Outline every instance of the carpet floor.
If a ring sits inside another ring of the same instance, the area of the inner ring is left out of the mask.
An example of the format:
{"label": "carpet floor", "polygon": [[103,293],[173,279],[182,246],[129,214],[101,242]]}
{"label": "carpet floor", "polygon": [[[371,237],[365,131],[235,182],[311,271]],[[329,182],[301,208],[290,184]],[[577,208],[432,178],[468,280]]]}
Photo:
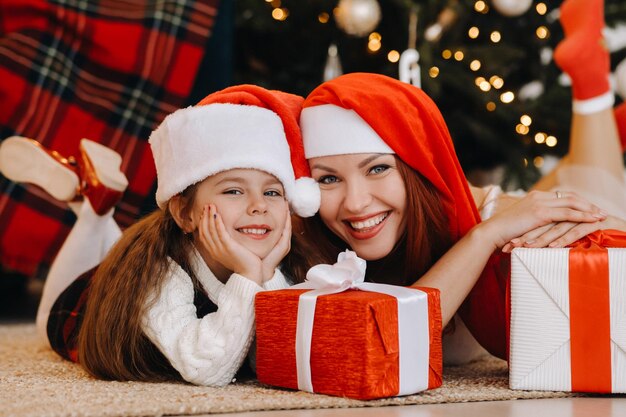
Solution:
{"label": "carpet floor", "polygon": [[571,397],[569,393],[530,391],[515,391],[508,389],[508,375],[505,361],[489,358],[459,367],[447,367],[444,372],[444,383],[441,388],[409,396],[367,401],[360,401],[268,387],[254,382],[235,383],[223,388],[200,387],[182,383],[151,383],[102,381],[92,378],[79,366],[62,359],[40,341],[32,324],[0,325],[0,416],[25,417],[45,417],[68,416],[78,417],[103,416],[150,416],[203,414],[265,410],[304,409],[347,407],[375,407],[393,405],[426,404],[540,398]]}

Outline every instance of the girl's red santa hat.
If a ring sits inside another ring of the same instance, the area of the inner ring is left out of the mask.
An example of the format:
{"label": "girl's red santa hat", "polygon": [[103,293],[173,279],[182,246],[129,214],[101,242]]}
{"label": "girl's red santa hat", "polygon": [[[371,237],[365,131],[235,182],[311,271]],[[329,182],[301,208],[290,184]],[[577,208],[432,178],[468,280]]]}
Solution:
{"label": "girl's red santa hat", "polygon": [[164,208],[171,197],[181,192],[191,185],[201,181],[210,176],[226,170],[240,168],[257,169],[275,176],[284,185],[286,197],[295,213],[303,217],[310,217],[319,210],[320,192],[317,183],[311,178],[308,164],[305,159],[300,131],[298,124],[303,98],[298,96],[251,85],[241,85],[228,88],[208,96],[194,106],[179,110],[166,117],[162,123],[151,135],[149,140],[156,165],[158,184],[156,199],[159,207]]}

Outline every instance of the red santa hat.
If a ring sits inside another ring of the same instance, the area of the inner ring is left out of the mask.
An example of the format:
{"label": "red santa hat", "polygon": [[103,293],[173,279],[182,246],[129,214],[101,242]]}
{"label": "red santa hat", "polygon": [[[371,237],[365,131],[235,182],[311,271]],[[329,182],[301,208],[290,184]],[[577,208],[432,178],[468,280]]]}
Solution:
{"label": "red santa hat", "polygon": [[295,213],[303,217],[313,216],[319,208],[320,194],[318,185],[310,176],[309,167],[305,159],[298,122],[303,98],[298,96],[251,85],[241,85],[228,88],[208,96],[192,107],[181,109],[167,116],[162,123],[151,135],[149,139],[156,167],[158,184],[156,198],[159,207],[165,207],[170,198],[209,176],[231,169],[240,168],[258,169],[275,176],[284,185],[286,197]]}
{"label": "red santa hat", "polygon": [[457,240],[479,221],[480,217],[473,201],[469,187],[457,158],[449,132],[441,114],[434,102],[419,88],[382,75],[362,73],[353,73],[344,75],[323,84],[314,90],[305,100],[300,120],[306,158],[334,155],[362,153],[393,153],[431,182],[439,192],[449,223],[453,239]]}

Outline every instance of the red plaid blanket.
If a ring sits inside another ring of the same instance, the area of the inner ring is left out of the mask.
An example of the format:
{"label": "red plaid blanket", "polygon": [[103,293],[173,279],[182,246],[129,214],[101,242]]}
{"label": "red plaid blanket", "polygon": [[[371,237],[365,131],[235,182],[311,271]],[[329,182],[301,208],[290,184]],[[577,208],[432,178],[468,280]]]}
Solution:
{"label": "red plaid blanket", "polygon": [[[218,0],[119,1],[115,0],[86,1],[2,0],[0,4],[0,140],[12,135],[30,137],[67,156],[76,155],[80,139],[85,137],[113,148],[123,156],[122,169],[129,180],[129,187],[116,211],[116,218],[122,227],[130,224],[148,207],[152,207],[155,171],[147,140],[150,133],[167,114],[186,105],[217,13]],[[0,175],[0,263],[6,268],[30,275],[45,271],[68,233],[75,218],[65,204],[54,200],[36,186],[16,185]]]}

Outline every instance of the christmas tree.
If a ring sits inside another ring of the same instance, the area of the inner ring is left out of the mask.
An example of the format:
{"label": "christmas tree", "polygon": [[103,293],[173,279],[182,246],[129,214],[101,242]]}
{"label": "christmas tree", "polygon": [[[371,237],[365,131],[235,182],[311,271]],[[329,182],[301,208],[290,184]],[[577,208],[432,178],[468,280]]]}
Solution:
{"label": "christmas tree", "polygon": [[[528,187],[538,178],[547,156],[562,156],[567,149],[571,111],[571,93],[567,79],[554,64],[551,53],[563,36],[558,18],[560,1],[504,0],[452,0],[448,1],[412,0],[244,0],[237,3],[235,81],[252,83],[305,95],[323,80],[325,73],[367,71],[398,77],[398,61],[403,51],[414,47],[419,53],[421,86],[438,104],[450,129],[462,166],[468,174],[503,166],[502,182],[510,187]],[[606,38],[618,91],[618,100],[626,94],[626,3],[622,0],[605,0]]]}

